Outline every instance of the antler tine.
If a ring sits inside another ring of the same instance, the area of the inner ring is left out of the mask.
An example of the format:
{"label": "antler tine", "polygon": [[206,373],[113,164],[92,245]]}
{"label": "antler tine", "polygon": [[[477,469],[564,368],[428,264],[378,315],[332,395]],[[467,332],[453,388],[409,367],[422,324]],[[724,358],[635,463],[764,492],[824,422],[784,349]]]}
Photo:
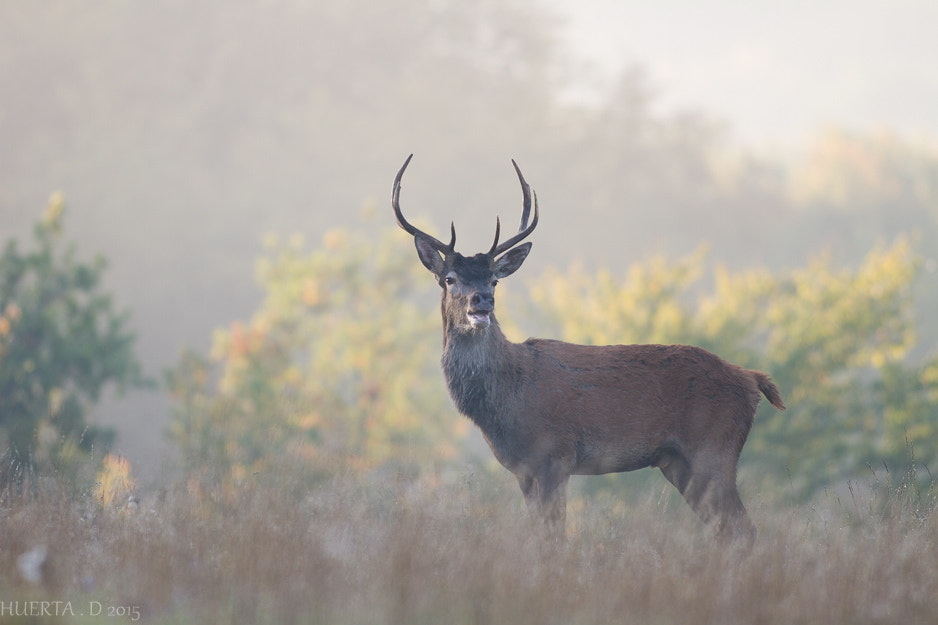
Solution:
{"label": "antler tine", "polygon": [[496,218],[496,226],[495,237],[491,248],[488,253],[489,256],[493,256],[497,253],[498,243],[500,235],[500,220],[498,216]]}
{"label": "antler tine", "polygon": [[419,235],[424,237],[439,251],[446,255],[454,252],[455,240],[455,230],[454,223],[451,222],[451,239],[448,245],[420,230],[410,224],[404,217],[400,208],[399,200],[402,177],[414,154],[410,154],[407,158],[395,178],[392,193],[392,206],[398,225],[404,230],[415,237]]}
{"label": "antler tine", "polygon": [[[498,234],[498,226],[496,232],[496,241],[488,255],[494,256],[503,253],[531,234],[534,230],[538,222],[539,215],[537,197],[524,178],[514,159],[511,160],[520,181],[523,193],[523,207],[521,223],[517,234],[501,244],[497,244]],[[534,216],[529,226],[527,222],[530,216],[531,202],[532,195],[534,202]]]}
{"label": "antler tine", "polygon": [[520,231],[525,229],[530,215],[531,201],[531,189],[521,173],[520,169],[514,159],[512,159],[512,164],[519,178],[522,187],[523,195],[523,209],[521,223],[519,230]]}

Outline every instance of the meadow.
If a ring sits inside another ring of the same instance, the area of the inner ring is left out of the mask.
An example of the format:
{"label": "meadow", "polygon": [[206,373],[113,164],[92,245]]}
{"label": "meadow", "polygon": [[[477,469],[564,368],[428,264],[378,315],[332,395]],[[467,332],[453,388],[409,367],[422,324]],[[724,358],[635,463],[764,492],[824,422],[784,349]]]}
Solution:
{"label": "meadow", "polygon": [[578,624],[807,623],[934,623],[938,613],[938,519],[931,512],[935,488],[923,493],[909,481],[887,489],[881,484],[851,485],[841,494],[829,493],[815,505],[772,508],[749,501],[760,534],[750,554],[716,545],[688,510],[667,491],[655,487],[636,494],[630,504],[610,495],[574,494],[569,507],[567,541],[553,543],[537,533],[510,475],[468,471],[433,477],[349,474],[309,484],[285,475],[254,475],[236,489],[212,491],[184,481],[105,508],[90,495],[74,495],[51,480],[39,480],[20,494],[7,489],[0,502],[0,622],[7,623],[448,623]]}

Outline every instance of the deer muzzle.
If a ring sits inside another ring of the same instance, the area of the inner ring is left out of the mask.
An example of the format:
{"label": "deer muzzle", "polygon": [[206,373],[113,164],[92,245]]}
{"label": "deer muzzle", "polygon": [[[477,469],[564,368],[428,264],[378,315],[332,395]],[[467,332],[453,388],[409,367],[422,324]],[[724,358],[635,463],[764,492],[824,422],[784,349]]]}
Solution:
{"label": "deer muzzle", "polygon": [[470,324],[474,328],[484,328],[490,325],[492,320],[492,314],[494,311],[494,297],[488,295],[476,294],[471,299],[470,305],[467,311],[467,318]]}
{"label": "deer muzzle", "polygon": [[485,311],[473,310],[466,313],[470,324],[475,328],[484,328],[491,324],[491,311]]}

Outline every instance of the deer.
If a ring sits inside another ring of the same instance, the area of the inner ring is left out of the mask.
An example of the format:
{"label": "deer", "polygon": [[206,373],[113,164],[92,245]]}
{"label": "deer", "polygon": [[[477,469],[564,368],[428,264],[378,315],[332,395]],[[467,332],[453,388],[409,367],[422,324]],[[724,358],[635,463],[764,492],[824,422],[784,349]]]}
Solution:
{"label": "deer", "polygon": [[500,220],[496,218],[495,239],[489,251],[466,257],[455,250],[456,232],[452,221],[450,241],[445,243],[408,223],[400,208],[401,179],[414,154],[409,155],[396,175],[392,191],[392,208],[398,225],[414,239],[418,257],[442,288],[441,309],[443,332],[441,367],[451,399],[460,413],[476,423],[498,462],[517,478],[527,509],[533,518],[542,520],[549,536],[565,537],[566,489],[570,475],[597,475],[657,467],[720,542],[741,538],[751,547],[757,533],[737,490],[737,465],[763,395],[777,409],[786,410],[779,390],[767,374],[733,365],[703,348],[685,345],[582,345],[535,337],[518,344],[507,340],[495,316],[495,288],[499,281],[517,272],[528,255],[533,243],[520,243],[535,230],[539,217],[537,197],[512,159],[523,192],[522,216],[518,232],[500,244]]}

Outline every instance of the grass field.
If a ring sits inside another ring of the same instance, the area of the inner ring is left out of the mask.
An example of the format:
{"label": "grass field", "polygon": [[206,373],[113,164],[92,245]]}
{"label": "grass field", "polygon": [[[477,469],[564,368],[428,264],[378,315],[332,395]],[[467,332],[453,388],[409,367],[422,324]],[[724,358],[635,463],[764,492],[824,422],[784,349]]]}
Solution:
{"label": "grass field", "polygon": [[345,476],[309,487],[284,477],[258,477],[225,496],[181,485],[140,496],[138,504],[103,509],[90,497],[77,497],[42,482],[28,495],[4,494],[0,503],[0,623],[428,623],[593,624],[878,623],[938,623],[938,519],[928,511],[933,494],[851,489],[844,497],[830,495],[822,504],[779,511],[752,509],[760,534],[750,555],[728,552],[712,543],[692,515],[656,490],[629,507],[610,497],[573,498],[568,516],[568,540],[558,544],[535,535],[512,478],[503,472],[492,476],[461,475],[445,480]]}

